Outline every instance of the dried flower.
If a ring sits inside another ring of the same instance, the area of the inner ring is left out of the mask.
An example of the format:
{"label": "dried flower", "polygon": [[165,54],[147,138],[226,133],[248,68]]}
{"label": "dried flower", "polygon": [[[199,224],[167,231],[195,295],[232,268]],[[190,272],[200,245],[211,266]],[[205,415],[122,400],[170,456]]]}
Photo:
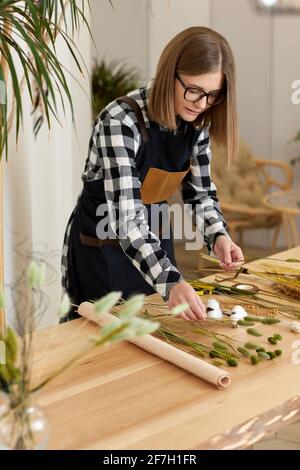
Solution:
{"label": "dried flower", "polygon": [[63,296],[61,304],[58,311],[60,319],[61,318],[63,317],[69,312],[70,308],[70,301],[69,297],[67,293],[66,292]]}
{"label": "dried flower", "polygon": [[[120,310],[120,317],[100,330],[99,334],[87,339],[85,347],[77,352],[74,356],[64,362],[61,367],[51,373],[38,383],[32,383],[30,362],[32,350],[32,337],[34,321],[36,313],[32,306],[32,296],[29,295],[30,302],[27,311],[17,319],[17,325],[21,325],[22,335],[19,331],[21,345],[20,350],[21,354],[18,354],[18,344],[15,332],[12,328],[8,327],[5,335],[0,335],[0,339],[5,345],[5,364],[0,364],[0,389],[4,390],[8,397],[10,402],[8,413],[17,410],[20,417],[20,423],[21,430],[20,439],[28,435],[27,422],[24,417],[25,405],[30,394],[42,388],[96,346],[104,346],[110,343],[125,340],[133,337],[152,333],[159,327],[159,323],[135,316],[143,305],[144,295],[133,296],[126,302]],[[43,264],[39,265],[32,260],[27,270],[27,286],[38,295],[42,294],[40,290],[45,278],[45,268]],[[120,299],[121,292],[112,292],[93,305],[98,314],[109,311]],[[70,310],[70,300],[67,294],[64,294],[59,310],[59,315],[63,316]],[[4,300],[2,296],[0,302],[4,306]],[[4,418],[6,414],[0,417]]]}
{"label": "dried flower", "polygon": [[296,333],[300,333],[300,323],[295,321],[290,324],[291,331]]}
{"label": "dried flower", "polygon": [[251,322],[243,320],[239,320],[238,319],[237,324],[241,326],[245,326],[250,327],[248,326],[253,326],[256,324],[253,322]]}
{"label": "dried flower", "polygon": [[259,358],[259,359],[264,360],[270,360],[270,356],[265,352],[258,352],[258,354],[257,354]]}
{"label": "dried flower", "polygon": [[94,309],[96,314],[99,315],[106,313],[112,309],[116,304],[119,300],[122,294],[123,293],[118,291],[116,292],[112,292],[106,295],[102,298],[94,303]]}
{"label": "dried flower", "polygon": [[245,348],[250,349],[257,350],[258,347],[259,349],[259,346],[257,344],[249,342],[248,342],[244,344]]}
{"label": "dried flower", "polygon": [[277,343],[277,339],[272,336],[273,337],[268,337],[268,342],[273,345],[276,345]]}
{"label": "dried flower", "polygon": [[260,337],[263,335],[257,331],[257,330],[253,328],[249,328],[245,331],[247,331],[247,333],[253,336]]}
{"label": "dried flower", "polygon": [[237,360],[233,358],[228,358],[226,362],[227,362],[228,365],[232,367],[236,367],[238,364]]}
{"label": "dried flower", "polygon": [[251,363],[254,365],[258,364],[259,362],[259,357],[254,355],[253,354],[250,358]]}

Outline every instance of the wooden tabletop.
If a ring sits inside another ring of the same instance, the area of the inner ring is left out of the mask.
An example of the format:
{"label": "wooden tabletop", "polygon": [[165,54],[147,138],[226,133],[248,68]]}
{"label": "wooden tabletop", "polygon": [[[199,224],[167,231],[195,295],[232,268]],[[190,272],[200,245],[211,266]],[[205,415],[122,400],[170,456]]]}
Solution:
{"label": "wooden tabletop", "polygon": [[[81,360],[50,383],[37,394],[37,403],[44,407],[50,418],[51,430],[49,449],[232,449],[245,448],[271,432],[300,418],[300,364],[291,362],[297,346],[300,350],[300,335],[290,332],[287,326],[278,324],[275,330],[281,329],[284,338],[280,345],[283,352],[282,356],[273,361],[267,361],[256,366],[241,364],[236,368],[229,368],[233,378],[231,386],[227,389],[220,390],[183,370],[152,355],[127,342],[120,343],[106,348],[96,348]],[[76,353],[86,342],[88,336],[95,333],[99,327],[83,319],[79,319],[39,331],[35,333],[34,377],[41,377],[53,371]],[[282,253],[276,254],[277,258],[300,258],[300,246]],[[245,341],[251,339],[244,328],[232,329],[227,334],[237,335]],[[164,305],[158,294],[146,298]],[[274,325],[261,327],[274,331]],[[300,269],[300,264],[296,263],[292,266]],[[300,363],[300,351],[298,357]]]}

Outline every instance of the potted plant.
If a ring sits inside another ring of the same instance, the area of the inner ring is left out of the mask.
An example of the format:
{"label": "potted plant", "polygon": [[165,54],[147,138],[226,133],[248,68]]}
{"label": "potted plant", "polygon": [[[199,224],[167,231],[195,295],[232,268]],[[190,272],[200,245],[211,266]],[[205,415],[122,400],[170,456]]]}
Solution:
{"label": "potted plant", "polygon": [[99,62],[94,62],[92,70],[92,82],[93,104],[93,116],[95,120],[98,113],[110,102],[117,98],[124,95],[138,87],[139,76],[135,68],[130,68],[122,61],[114,61],[107,63],[103,60]]}
{"label": "potted plant", "polygon": [[[47,416],[43,409],[35,405],[35,394],[92,349],[96,347],[103,347],[109,344],[122,341],[137,336],[142,336],[153,332],[159,327],[160,323],[136,316],[144,304],[144,295],[136,295],[124,302],[118,314],[118,318],[100,329],[96,335],[87,338],[84,348],[68,359],[55,371],[45,376],[39,381],[35,383],[32,373],[32,357],[33,335],[34,329],[41,316],[39,310],[35,305],[41,305],[42,289],[45,276],[45,264],[38,265],[32,261],[27,271],[27,278],[28,298],[31,299],[26,312],[20,311],[16,313],[15,328],[8,327],[5,333],[0,335],[0,342],[2,353],[0,364],[0,449],[28,450],[26,449],[46,449],[49,433],[49,426]],[[110,311],[120,299],[122,292],[112,292],[94,303],[94,312],[99,316]],[[58,314],[63,317],[70,310],[70,301],[65,293]],[[0,307],[4,308],[4,298],[1,292],[0,299]]]}

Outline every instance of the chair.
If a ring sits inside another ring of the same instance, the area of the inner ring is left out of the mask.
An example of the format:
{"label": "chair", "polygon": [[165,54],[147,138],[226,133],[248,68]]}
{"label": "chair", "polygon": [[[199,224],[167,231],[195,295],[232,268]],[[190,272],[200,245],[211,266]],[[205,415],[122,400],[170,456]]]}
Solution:
{"label": "chair", "polygon": [[[242,140],[239,147],[238,159],[227,168],[227,160],[226,149],[212,144],[212,156],[211,167],[212,179],[216,186],[218,191],[218,196],[224,217],[228,225],[229,232],[233,240],[237,240],[239,235],[239,243],[242,244],[244,230],[251,230],[261,228],[275,228],[272,240],[272,250],[274,253],[282,220],[280,213],[265,206],[263,202],[264,196],[269,193],[270,187],[275,186],[283,190],[287,190],[291,189],[293,173],[290,165],[283,162],[264,159],[252,154],[250,149]],[[279,168],[283,174],[283,181],[274,178],[270,172],[274,168]]]}

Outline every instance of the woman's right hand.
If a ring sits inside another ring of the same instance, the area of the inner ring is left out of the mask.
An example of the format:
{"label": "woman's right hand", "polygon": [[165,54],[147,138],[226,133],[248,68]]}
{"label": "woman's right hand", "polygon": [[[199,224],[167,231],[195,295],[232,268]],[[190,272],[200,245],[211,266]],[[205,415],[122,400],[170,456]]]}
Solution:
{"label": "woman's right hand", "polygon": [[171,288],[169,296],[168,304],[169,308],[173,308],[182,303],[186,303],[190,306],[184,311],[177,315],[177,317],[180,317],[186,320],[205,320],[207,317],[206,311],[206,307],[200,299],[198,295],[191,285],[184,281],[182,281]]}

